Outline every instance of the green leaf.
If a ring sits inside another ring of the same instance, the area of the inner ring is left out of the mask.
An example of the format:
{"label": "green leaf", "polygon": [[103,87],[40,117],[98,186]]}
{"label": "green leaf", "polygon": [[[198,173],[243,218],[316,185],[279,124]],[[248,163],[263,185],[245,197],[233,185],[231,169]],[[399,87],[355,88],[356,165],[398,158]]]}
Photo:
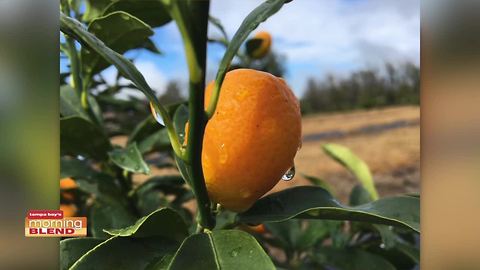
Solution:
{"label": "green leaf", "polygon": [[[147,24],[135,17],[123,11],[116,11],[105,16],[94,19],[88,26],[88,31],[95,35],[99,39],[103,41],[105,45],[114,51],[120,54],[143,45],[154,32]],[[84,47],[82,47],[81,54],[84,72],[90,75],[94,74],[108,67],[110,63],[106,61],[95,51],[91,51]]]}
{"label": "green leaf", "polygon": [[154,106],[163,112],[162,117],[165,117],[166,111],[163,106],[160,105],[156,96],[148,84],[143,76],[130,61],[125,58],[108,47],[99,39],[94,35],[86,30],[82,24],[76,20],[67,16],[60,12],[60,29],[65,34],[73,37],[85,46],[87,46],[97,53],[105,60],[115,66],[124,77],[132,81],[139,90],[143,92]]}
{"label": "green leaf", "polygon": [[301,234],[301,220],[288,220],[280,222],[273,223],[269,223],[265,224],[266,229],[276,238],[278,239],[284,249],[295,249],[297,246],[297,242]]}
{"label": "green leaf", "polygon": [[418,232],[420,231],[420,203],[419,199],[412,197],[404,196],[384,198],[370,203],[361,205],[354,207],[343,206],[337,201],[325,190],[319,187],[309,186],[299,186],[268,195],[260,199],[248,210],[238,216],[240,221],[248,223],[275,222],[286,220],[292,218],[320,219],[343,220],[360,221],[370,223],[397,226],[408,228]]}
{"label": "green leaf", "polygon": [[398,238],[392,227],[384,225],[373,224],[372,226],[377,230],[382,238],[382,243],[384,244],[384,248],[388,250],[389,249],[393,248],[397,243]]}
{"label": "green leaf", "polygon": [[321,187],[328,191],[330,194],[335,195],[335,194],[332,187],[324,180],[317,177],[304,174],[301,175],[308,180],[308,181],[314,185]]}
{"label": "green leaf", "polygon": [[163,207],[167,207],[169,206],[169,202],[167,198],[160,192],[147,192],[136,198],[136,206],[138,210],[140,215],[147,215],[156,210]]}
{"label": "green leaf", "polygon": [[181,144],[185,143],[184,142],[185,136],[185,126],[188,120],[189,114],[188,107],[183,104],[179,106],[175,112],[173,119],[173,123],[178,136]]}
{"label": "green leaf", "polygon": [[88,120],[89,117],[81,105],[80,99],[74,89],[69,85],[64,85],[60,87],[60,115],[63,117],[74,116],[78,116]]}
{"label": "green leaf", "polygon": [[158,48],[154,42],[150,39],[147,39],[143,45],[141,47],[153,53],[161,55],[163,53]]}
{"label": "green leaf", "polygon": [[77,184],[79,189],[89,194],[102,198],[102,200],[116,200],[122,198],[123,195],[120,189],[115,182],[115,181],[110,175],[102,173],[98,173],[91,177],[80,177],[74,178]]}
{"label": "green leaf", "polygon": [[113,1],[111,0],[87,0],[86,3],[86,10],[82,18],[83,21],[90,21],[102,15],[103,14],[103,10]]}
{"label": "green leaf", "polygon": [[149,179],[148,179],[136,188],[133,192],[139,196],[142,196],[142,194],[149,192],[152,190],[159,189],[164,190],[165,188],[168,192],[169,189],[177,188],[183,186],[185,182],[184,181],[181,176],[173,175],[166,175],[162,176],[156,176]]}
{"label": "green leaf", "polygon": [[308,220],[305,230],[303,230],[297,241],[296,249],[297,248],[301,250],[306,250],[312,247],[319,242],[327,237],[334,226],[338,227],[338,222],[334,223],[330,221],[318,220]]}
{"label": "green leaf", "polygon": [[420,251],[419,249],[405,243],[397,243],[395,246],[397,250],[398,250],[409,257],[414,263],[419,264],[420,262]]}
{"label": "green leaf", "polygon": [[228,45],[228,36],[220,20],[219,19],[214,17],[210,15],[209,18],[209,22],[213,24],[219,30],[223,36],[223,38],[224,42],[222,42],[223,44]]}
{"label": "green leaf", "polygon": [[110,269],[148,269],[152,265],[156,264],[163,259],[169,259],[178,246],[178,243],[170,240],[157,237],[145,238],[123,237],[112,237],[92,249],[86,253],[72,265],[71,270]]}
{"label": "green leaf", "polygon": [[[229,69],[232,59],[234,58],[242,44],[251,32],[256,29],[261,22],[263,22],[278,11],[284,5],[285,0],[267,0],[261,4],[256,8],[245,18],[233,37],[229,44],[223,57],[221,61],[215,78],[215,87],[213,91],[215,93],[219,89],[220,89],[226,74]],[[213,114],[212,108],[209,107],[208,109],[209,115]],[[212,100],[216,99],[214,96]]]}
{"label": "green leaf", "polygon": [[349,205],[351,206],[355,206],[368,203],[372,201],[372,198],[369,192],[361,185],[355,185],[350,194],[349,201]]}
{"label": "green leaf", "polygon": [[132,143],[125,148],[118,148],[111,151],[108,154],[113,163],[122,168],[128,171],[136,173],[150,174],[150,169],[143,159],[141,152],[138,148],[136,143]]}
{"label": "green leaf", "polygon": [[159,237],[179,241],[183,241],[188,235],[188,228],[180,215],[175,211],[169,208],[163,208],[155,211],[148,215],[138,220],[135,224],[125,228],[112,230],[105,230],[105,232],[113,236],[130,237],[142,238],[149,237]]}
{"label": "green leaf", "polygon": [[70,158],[62,157],[60,160],[60,178],[73,177],[73,178],[82,177],[92,178],[94,175],[98,173],[95,171],[90,167],[86,161]]}
{"label": "green leaf", "polygon": [[180,269],[182,270],[211,269],[276,269],[269,257],[255,239],[248,233],[236,230],[221,230],[207,233],[192,235],[185,240],[175,255],[168,269],[173,270]]}
{"label": "green leaf", "polygon": [[152,27],[158,27],[163,25],[171,21],[168,11],[164,5],[161,0],[121,0],[113,2],[105,9],[103,13],[105,15],[117,11],[124,11],[138,18],[146,23]]}
{"label": "green leaf", "polygon": [[107,158],[107,153],[111,148],[110,143],[102,131],[94,124],[85,118],[78,116],[68,116],[60,119],[60,146],[62,155],[68,154],[71,155],[86,155],[96,159],[102,160]]}
{"label": "green leaf", "polygon": [[116,229],[123,228],[129,226],[134,223],[136,219],[123,203],[113,200],[109,198],[102,198],[102,200],[98,200],[92,205],[90,215],[89,222],[91,223],[90,230],[93,236],[100,238],[105,238],[110,236],[103,231],[105,230]]}
{"label": "green leaf", "polygon": [[150,135],[139,143],[138,142],[138,147],[139,151],[143,154],[150,152],[154,150],[162,150],[171,149],[170,139],[169,138],[168,133],[166,128],[163,128]]}
{"label": "green leaf", "polygon": [[336,268],[334,269],[351,270],[363,270],[367,269],[372,270],[395,270],[396,268],[388,261],[379,256],[362,250],[356,249],[338,249],[330,247],[323,247],[318,249],[315,253],[314,258],[317,262],[323,265],[327,265]]}
{"label": "green leaf", "polygon": [[137,143],[146,138],[154,132],[159,130],[159,127],[155,119],[149,114],[146,118],[136,125],[134,129],[129,136],[128,140],[128,144],[132,142],[137,141]]}
{"label": "green leaf", "polygon": [[121,191],[114,178],[106,173],[98,172],[92,169],[87,162],[81,160],[70,158],[62,157],[60,161],[61,174],[61,178],[70,177],[74,178],[78,186],[79,190],[103,199],[104,200],[108,199],[115,200],[124,196]]}
{"label": "green leaf", "polygon": [[336,144],[324,144],[322,147],[325,153],[348,169],[360,182],[363,186],[370,194],[373,200],[377,200],[379,197],[376,189],[374,183],[373,179],[367,164],[353,153],[351,150],[343,146]]}
{"label": "green leaf", "polygon": [[103,118],[103,115],[99,103],[98,105],[97,99],[93,96],[89,94],[88,95],[88,102],[95,118],[95,120],[102,128],[104,124]]}
{"label": "green leaf", "polygon": [[190,179],[188,171],[188,167],[189,165],[185,163],[182,159],[178,158],[175,154],[175,161],[177,165],[177,167],[182,177],[185,181],[185,182],[191,186],[193,185],[190,183]]}
{"label": "green leaf", "polygon": [[234,228],[231,226],[236,226],[235,219],[236,221],[236,213],[228,210],[223,210],[218,213],[216,217],[216,225],[215,229],[221,230],[222,229],[229,229]]}
{"label": "green leaf", "polygon": [[72,239],[67,239],[60,241],[60,269],[65,270],[69,269],[75,262],[87,252],[96,246],[104,241],[103,239],[89,238],[70,238]]}

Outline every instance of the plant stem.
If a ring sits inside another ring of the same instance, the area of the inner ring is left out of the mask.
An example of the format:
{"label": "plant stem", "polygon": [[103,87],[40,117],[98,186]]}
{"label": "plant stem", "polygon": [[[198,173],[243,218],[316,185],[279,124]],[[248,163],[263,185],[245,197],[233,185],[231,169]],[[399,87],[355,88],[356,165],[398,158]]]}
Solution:
{"label": "plant stem", "polygon": [[176,22],[183,39],[185,52],[189,69],[189,121],[188,140],[185,157],[190,178],[190,182],[196,198],[198,210],[197,219],[198,226],[197,231],[200,232],[206,229],[212,229],[215,225],[215,220],[211,211],[211,204],[206,187],[203,172],[201,158],[205,127],[208,120],[204,111],[204,100],[205,78],[207,37],[207,32],[209,9],[209,1],[171,1],[169,8],[170,14]]}
{"label": "plant stem", "polygon": [[195,193],[197,201],[199,214],[198,215],[198,222],[200,226],[210,229],[214,227],[214,220],[211,212],[210,201],[207,191],[204,178],[201,160],[202,147],[203,143],[204,131],[206,123],[206,116],[204,113],[203,101],[204,93],[203,89],[204,79],[202,83],[190,83],[190,93],[189,106],[190,110],[189,115],[189,125],[190,125],[188,137],[189,139],[187,147],[187,160],[191,178],[192,187]]}
{"label": "plant stem", "polygon": [[[70,61],[70,71],[72,78],[72,87],[77,90],[77,94],[81,95],[80,94],[82,90],[81,69],[78,56],[77,50],[75,46],[75,42],[74,39],[66,35],[64,35],[67,47],[68,56]],[[70,14],[70,7],[67,1],[62,1],[62,9],[65,14]]]}
{"label": "plant stem", "polygon": [[66,41],[70,59],[71,69],[72,83],[73,83],[72,87],[77,90],[77,93],[80,94],[82,90],[82,82],[80,76],[80,65],[77,52],[75,45],[75,43],[73,39],[67,36],[65,36]]}

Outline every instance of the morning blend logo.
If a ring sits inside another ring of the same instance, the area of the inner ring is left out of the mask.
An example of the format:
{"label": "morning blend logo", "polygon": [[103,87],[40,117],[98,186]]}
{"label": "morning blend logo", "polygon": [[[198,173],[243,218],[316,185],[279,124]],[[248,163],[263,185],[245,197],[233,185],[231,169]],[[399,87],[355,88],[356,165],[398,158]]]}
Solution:
{"label": "morning blend logo", "polygon": [[86,217],[64,217],[63,210],[29,210],[25,219],[25,237],[70,237],[87,236],[87,222]]}

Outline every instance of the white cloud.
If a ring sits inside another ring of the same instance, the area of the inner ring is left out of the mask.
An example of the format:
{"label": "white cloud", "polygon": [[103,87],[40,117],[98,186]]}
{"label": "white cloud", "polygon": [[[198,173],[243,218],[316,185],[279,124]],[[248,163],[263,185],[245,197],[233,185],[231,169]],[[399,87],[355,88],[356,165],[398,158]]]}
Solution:
{"label": "white cloud", "polygon": [[[304,63],[315,66],[319,69],[314,72],[317,76],[331,72],[345,72],[345,69],[356,69],[360,67],[382,64],[386,61],[396,62],[412,61],[419,64],[420,40],[420,5],[419,0],[406,0],[402,1],[386,0],[295,0],[285,5],[279,12],[260,25],[259,29],[266,30],[272,33],[274,40],[274,48],[287,56],[287,65],[299,64]],[[228,34],[232,36],[246,15],[262,1],[235,1],[213,0],[211,6],[211,14],[221,20]],[[219,34],[214,28],[210,27],[212,35]],[[294,70],[290,70],[293,75],[300,76]]]}
{"label": "white cloud", "polygon": [[[142,60],[135,62],[136,68],[142,73],[150,87],[159,95],[165,92],[168,81],[167,77],[164,74],[160,69],[153,61]],[[125,99],[131,96],[139,98],[145,98],[145,96],[140,90],[134,89],[124,89],[117,97]],[[114,85],[117,72],[114,67],[111,67],[102,72],[102,76],[109,85]],[[120,84],[130,84],[130,81],[122,77],[120,80]]]}

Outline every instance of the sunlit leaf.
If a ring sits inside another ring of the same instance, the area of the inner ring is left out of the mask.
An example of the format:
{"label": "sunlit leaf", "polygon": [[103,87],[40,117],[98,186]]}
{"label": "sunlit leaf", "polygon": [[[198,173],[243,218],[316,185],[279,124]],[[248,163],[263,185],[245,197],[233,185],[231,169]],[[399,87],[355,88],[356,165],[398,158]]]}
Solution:
{"label": "sunlit leaf", "polygon": [[346,147],[336,144],[329,143],[331,144],[325,144],[322,146],[324,151],[331,157],[337,161],[350,171],[360,182],[363,186],[369,193],[374,201],[379,198],[371,173],[367,164],[353,153],[351,150]]}

